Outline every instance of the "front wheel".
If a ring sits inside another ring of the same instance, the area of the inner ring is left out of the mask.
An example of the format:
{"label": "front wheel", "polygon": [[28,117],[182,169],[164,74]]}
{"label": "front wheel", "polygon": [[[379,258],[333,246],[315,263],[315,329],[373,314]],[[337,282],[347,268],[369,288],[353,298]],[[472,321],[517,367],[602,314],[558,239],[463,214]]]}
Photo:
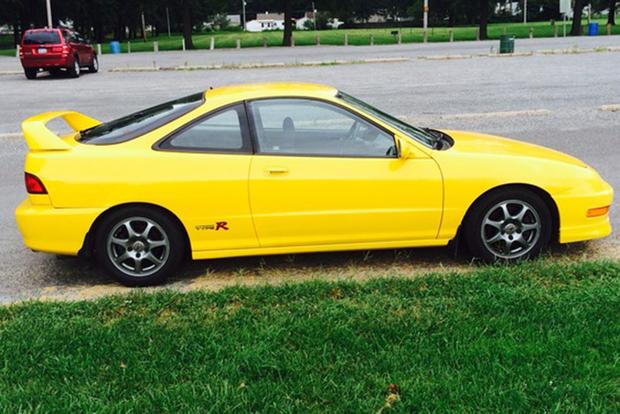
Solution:
{"label": "front wheel", "polygon": [[106,270],[114,276],[121,283],[128,286],[145,286],[163,283],[179,264],[183,255],[184,247],[184,240],[178,226],[166,215],[156,210],[140,207],[133,207],[114,212],[104,219],[96,233],[95,246],[95,253],[98,260]]}
{"label": "front wheel", "polygon": [[545,202],[536,194],[527,190],[513,189],[507,189],[491,193],[483,197],[475,203],[467,217],[464,226],[466,242],[472,254],[486,262],[507,261],[511,262],[536,257],[549,243],[552,230],[552,219],[550,211]]}

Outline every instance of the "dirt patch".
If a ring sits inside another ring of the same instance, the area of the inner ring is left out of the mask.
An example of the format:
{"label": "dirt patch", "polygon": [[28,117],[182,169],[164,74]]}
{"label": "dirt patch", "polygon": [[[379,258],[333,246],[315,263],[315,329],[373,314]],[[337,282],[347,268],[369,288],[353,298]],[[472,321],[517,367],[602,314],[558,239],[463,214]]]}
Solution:
{"label": "dirt patch", "polygon": [[[170,289],[180,291],[202,290],[215,291],[234,286],[254,286],[288,284],[313,280],[332,281],[364,281],[372,279],[394,277],[413,278],[432,272],[452,272],[465,274],[478,268],[479,264],[470,262],[466,258],[455,256],[452,249],[406,249],[268,256],[200,261],[190,263],[180,274],[163,287],[142,288],[139,290],[152,291],[163,289]],[[615,238],[592,242],[555,246],[544,255],[550,260],[570,263],[575,261],[603,259],[620,260],[620,241]],[[111,294],[123,294],[138,290],[111,283],[90,285],[45,287],[36,292],[29,292],[28,299],[52,300],[73,300],[92,299]]]}

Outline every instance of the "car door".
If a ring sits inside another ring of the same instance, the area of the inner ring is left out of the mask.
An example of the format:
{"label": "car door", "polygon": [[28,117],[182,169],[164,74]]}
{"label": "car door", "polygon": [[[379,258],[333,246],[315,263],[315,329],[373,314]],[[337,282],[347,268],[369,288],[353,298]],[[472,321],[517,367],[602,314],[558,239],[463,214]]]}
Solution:
{"label": "car door", "polygon": [[168,207],[179,216],[188,231],[193,251],[223,250],[259,247],[250,212],[248,197],[248,177],[252,151],[244,105],[240,104],[219,109],[203,116],[180,129],[157,145],[156,157],[153,161],[153,165],[165,179],[158,183],[159,190],[157,203]]}
{"label": "car door", "polygon": [[394,136],[370,121],[332,103],[310,99],[259,99],[248,103],[255,139],[255,154],[251,162],[249,188],[250,203],[259,240],[261,247],[327,245],[384,242],[388,245],[407,245],[414,241],[435,239],[439,228],[442,211],[442,184],[440,172],[435,162],[421,152],[413,159],[399,159]]}
{"label": "car door", "polygon": [[91,64],[91,49],[86,39],[79,33],[75,33],[78,46],[79,50],[80,61],[82,65],[87,65]]}

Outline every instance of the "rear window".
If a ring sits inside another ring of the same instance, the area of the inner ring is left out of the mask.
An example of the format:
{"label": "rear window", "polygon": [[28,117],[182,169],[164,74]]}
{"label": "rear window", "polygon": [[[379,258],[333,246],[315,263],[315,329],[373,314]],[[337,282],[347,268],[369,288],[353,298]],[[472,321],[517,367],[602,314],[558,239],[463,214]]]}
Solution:
{"label": "rear window", "polygon": [[89,144],[113,144],[127,141],[142,135],[160,127],[189,112],[202,104],[205,94],[201,92],[155,106],[112,121],[100,124],[92,128],[80,131],[78,141]]}
{"label": "rear window", "polygon": [[24,37],[23,43],[26,45],[51,44],[57,44],[61,43],[60,34],[56,31],[38,31],[34,32],[27,32]]}

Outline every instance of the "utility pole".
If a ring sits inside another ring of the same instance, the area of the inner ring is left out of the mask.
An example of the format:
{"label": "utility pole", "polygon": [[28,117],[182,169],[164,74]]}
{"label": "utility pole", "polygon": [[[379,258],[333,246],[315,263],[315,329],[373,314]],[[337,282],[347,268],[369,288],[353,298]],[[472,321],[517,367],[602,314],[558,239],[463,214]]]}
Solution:
{"label": "utility pole", "polygon": [[48,29],[49,28],[53,28],[52,20],[51,1],[52,0],[46,0],[47,18]]}
{"label": "utility pole", "polygon": [[524,0],[523,15],[523,23],[526,24],[527,24],[527,0]]}
{"label": "utility pole", "polygon": [[316,21],[316,10],[314,0],[312,3],[312,8],[313,26],[315,32],[317,30]]}
{"label": "utility pole", "polygon": [[246,31],[246,1],[244,0],[242,0],[242,9],[243,31]]}
{"label": "utility pole", "polygon": [[423,23],[423,27],[424,31],[426,31],[428,27],[428,15],[429,9],[428,0],[424,0],[423,13],[424,11]]}
{"label": "utility pole", "polygon": [[171,37],[170,20],[169,14],[169,10],[167,6],[166,9],[166,17],[167,21],[168,37]]}

